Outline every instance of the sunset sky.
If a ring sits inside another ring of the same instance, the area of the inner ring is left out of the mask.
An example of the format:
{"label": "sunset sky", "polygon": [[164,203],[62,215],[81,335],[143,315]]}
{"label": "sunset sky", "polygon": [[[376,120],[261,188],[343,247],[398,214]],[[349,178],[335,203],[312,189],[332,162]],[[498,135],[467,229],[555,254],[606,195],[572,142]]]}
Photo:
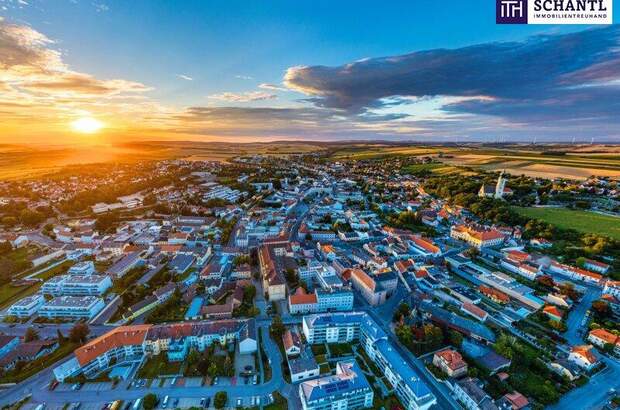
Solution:
{"label": "sunset sky", "polygon": [[[504,139],[526,141],[588,140],[620,142],[620,27],[495,25],[495,3],[489,0],[421,0],[397,2],[324,1],[292,2],[257,1],[61,0],[0,0],[0,143],[62,144],[115,142],[164,139],[242,141],[296,139],[319,140],[409,140],[442,142]],[[620,22],[617,6],[613,21]]]}

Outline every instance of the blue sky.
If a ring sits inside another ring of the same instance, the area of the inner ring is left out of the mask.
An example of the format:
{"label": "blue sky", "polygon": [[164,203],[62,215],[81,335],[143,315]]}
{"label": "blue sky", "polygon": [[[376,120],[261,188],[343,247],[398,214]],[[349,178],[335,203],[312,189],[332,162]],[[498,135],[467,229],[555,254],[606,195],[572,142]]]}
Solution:
{"label": "blue sky", "polygon": [[[592,124],[593,113],[585,109],[582,123],[570,124],[557,106],[553,111],[548,100],[530,110],[524,105],[543,98],[535,89],[552,94],[560,100],[594,98],[606,104],[618,96],[617,72],[612,70],[584,85],[574,73],[617,61],[618,27],[495,25],[495,5],[488,0],[378,2],[320,1],[305,2],[265,1],[222,1],[0,0],[0,15],[12,28],[12,40],[23,34],[16,28],[27,27],[50,41],[31,46],[57,51],[64,70],[87,75],[99,81],[120,80],[144,86],[138,93],[134,88],[123,104],[140,99],[141,107],[157,105],[157,119],[141,113],[150,135],[175,134],[177,138],[266,139],[296,138],[319,139],[419,139],[448,138],[491,139],[499,137],[527,140],[534,136],[550,140],[595,137],[613,141],[618,139],[619,123],[609,120],[609,113]],[[482,68],[496,61],[493,70],[503,71],[515,46],[545,35],[538,45],[523,47],[523,56],[546,57],[545,44],[557,40],[561,45],[583,40],[574,52],[531,62],[538,72],[550,72],[559,81],[544,84],[527,72],[524,78],[500,78]],[[109,112],[88,102],[81,108],[78,98],[62,108],[65,116],[86,111],[113,125],[124,90],[104,95]],[[583,90],[566,96],[557,86],[573,73],[572,85]],[[110,127],[110,135],[116,138],[134,133],[120,123]],[[513,81],[520,86],[512,92],[488,81]],[[594,28],[596,35],[573,38],[565,36]],[[418,69],[432,59],[442,69]],[[581,110],[569,104],[572,121]],[[567,68],[575,58],[585,60],[580,66]],[[412,57],[408,63],[393,63],[404,55]],[[469,46],[481,47],[472,58]],[[456,78],[474,72],[464,83]],[[341,73],[345,67],[354,67],[354,73]],[[601,39],[607,40],[606,47],[596,48]],[[457,68],[444,68],[456,59]],[[40,98],[40,87],[32,98]],[[548,121],[562,122],[550,127]],[[618,22],[618,7],[613,18]]]}

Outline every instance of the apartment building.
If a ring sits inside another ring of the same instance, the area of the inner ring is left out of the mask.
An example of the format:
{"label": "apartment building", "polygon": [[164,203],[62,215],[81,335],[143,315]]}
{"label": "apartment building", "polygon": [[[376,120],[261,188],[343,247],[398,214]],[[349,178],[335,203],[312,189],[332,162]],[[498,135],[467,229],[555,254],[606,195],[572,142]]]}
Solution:
{"label": "apartment building", "polygon": [[86,276],[78,275],[60,275],[50,279],[43,284],[41,290],[42,294],[48,294],[54,296],[60,296],[64,295],[73,296],[101,296],[112,286],[112,282],[109,276],[103,275],[90,275]]}
{"label": "apartment building", "polygon": [[80,347],[74,351],[74,357],[54,369],[54,374],[57,380],[61,382],[67,378],[83,374],[88,377],[94,377],[116,365],[124,365],[141,362],[145,356],[158,355],[164,352],[170,361],[183,361],[192,348],[203,351],[209,346],[216,342],[224,345],[236,340],[239,345],[239,353],[244,354],[254,353],[257,348],[257,333],[254,319],[244,320],[225,320],[201,321],[156,325],[147,324],[143,325],[120,326]]}
{"label": "apartment building", "polygon": [[84,262],[79,262],[74,265],[70,267],[67,273],[70,275],[81,275],[79,276],[91,275],[95,273],[95,267],[93,261],[82,261]]}
{"label": "apartment building", "polygon": [[45,302],[44,296],[40,294],[36,294],[31,296],[28,296],[18,301],[11,305],[7,312],[9,315],[18,317],[19,318],[29,318],[33,316]]}
{"label": "apartment building", "polygon": [[338,362],[336,368],[336,374],[312,380],[302,382],[299,386],[299,394],[301,401],[303,410],[329,410],[360,409],[372,407],[374,395],[373,390],[359,367],[355,361],[346,361]]}
{"label": "apartment building", "polygon": [[59,296],[47,302],[40,307],[37,315],[50,319],[62,318],[65,319],[91,319],[104,308],[105,304],[102,298],[92,296]]}
{"label": "apartment building", "polygon": [[379,327],[369,315],[364,312],[349,312],[345,313],[320,314],[303,316],[302,324],[303,331],[308,344],[332,343],[348,343],[359,340],[360,345],[394,388],[395,393],[407,410],[428,409],[436,403],[436,399],[427,386],[422,382],[417,374],[394,348],[388,340],[386,333]]}

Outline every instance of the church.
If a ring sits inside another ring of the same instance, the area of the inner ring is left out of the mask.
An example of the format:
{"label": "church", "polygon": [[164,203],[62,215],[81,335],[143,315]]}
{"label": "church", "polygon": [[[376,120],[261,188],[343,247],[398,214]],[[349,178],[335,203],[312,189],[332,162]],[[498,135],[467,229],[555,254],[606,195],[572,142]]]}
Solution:
{"label": "church", "polygon": [[512,190],[505,186],[507,181],[506,175],[504,171],[502,171],[499,176],[495,187],[488,185],[483,184],[479,191],[478,196],[483,198],[486,197],[491,198],[500,199],[507,195],[512,195]]}

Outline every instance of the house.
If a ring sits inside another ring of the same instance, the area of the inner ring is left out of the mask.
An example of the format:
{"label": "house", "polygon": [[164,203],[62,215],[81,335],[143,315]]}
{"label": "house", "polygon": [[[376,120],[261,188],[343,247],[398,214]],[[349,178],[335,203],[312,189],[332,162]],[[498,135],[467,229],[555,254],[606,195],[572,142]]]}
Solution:
{"label": "house", "polygon": [[162,303],[168,300],[173,294],[176,289],[176,284],[171,282],[157,289],[153,292],[153,295],[157,298],[160,303]]}
{"label": "house", "polygon": [[23,343],[18,346],[7,355],[0,359],[0,368],[6,370],[13,369],[18,362],[29,362],[49,354],[56,350],[59,346],[57,340],[35,340]]}
{"label": "house", "polygon": [[494,403],[492,399],[482,388],[482,383],[479,379],[471,378],[466,378],[456,382],[454,386],[454,397],[468,410],[497,410],[498,408]]}
{"label": "house", "polygon": [[616,352],[620,352],[620,338],[616,335],[604,329],[600,328],[591,330],[588,335],[588,340],[593,344],[602,349],[607,345],[612,345]]}
{"label": "house", "polygon": [[460,353],[451,349],[444,349],[434,354],[433,359],[433,364],[449,376],[455,378],[459,377],[466,374],[468,368],[467,364],[463,359]]}
{"label": "house", "polygon": [[481,308],[472,303],[464,302],[461,306],[461,311],[469,315],[482,322],[486,321],[488,317],[488,313]]}
{"label": "house", "polygon": [[479,288],[480,293],[497,303],[504,304],[508,303],[510,301],[510,297],[504,293],[500,291],[484,285],[480,285]]}
{"label": "house", "polygon": [[598,365],[599,361],[593,352],[593,345],[581,345],[572,347],[568,357],[568,360],[575,363],[580,367],[588,371],[590,371]]}
{"label": "house", "polygon": [[283,337],[283,345],[287,356],[294,356],[300,354],[302,346],[300,336],[298,332],[294,329],[287,329],[282,337]]}
{"label": "house", "polygon": [[580,377],[581,373],[581,370],[577,364],[567,359],[557,359],[557,360],[549,364],[549,368],[554,372],[562,377],[566,377],[571,381],[573,381]]}
{"label": "house", "polygon": [[558,293],[550,293],[545,296],[545,301],[551,304],[564,308],[568,309],[572,306],[572,302],[568,296]]}
{"label": "house", "polygon": [[601,274],[607,274],[610,268],[610,265],[595,260],[589,259],[585,259],[584,262],[584,268]]}
{"label": "house", "polygon": [[530,407],[528,399],[520,393],[516,391],[505,394],[496,402],[500,409],[505,410],[514,410],[529,409]]}
{"label": "house", "polygon": [[563,314],[561,310],[559,310],[556,306],[550,305],[546,305],[543,309],[543,314],[547,316],[550,319],[554,321],[560,322],[563,318]]}
{"label": "house", "polygon": [[300,382],[304,380],[310,379],[320,376],[320,371],[319,366],[312,353],[311,349],[302,347],[299,354],[293,357],[287,356],[287,359],[290,372],[291,380],[293,383]]}

